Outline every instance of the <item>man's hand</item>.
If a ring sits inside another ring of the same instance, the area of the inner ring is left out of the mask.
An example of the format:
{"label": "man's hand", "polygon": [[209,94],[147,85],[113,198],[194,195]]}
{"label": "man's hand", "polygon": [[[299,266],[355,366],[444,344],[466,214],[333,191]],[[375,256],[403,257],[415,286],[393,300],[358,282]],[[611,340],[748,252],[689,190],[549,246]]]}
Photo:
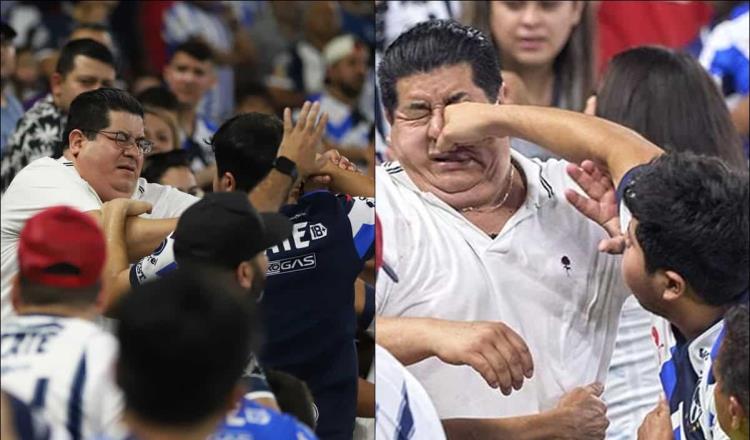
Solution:
{"label": "man's hand", "polygon": [[316,187],[326,187],[331,182],[330,167],[336,167],[347,171],[360,173],[356,165],[351,162],[348,158],[340,154],[339,150],[333,149],[329,149],[322,153],[316,153],[316,163],[322,164],[321,168],[311,175],[309,177],[308,181]]}
{"label": "man's hand", "polygon": [[321,104],[305,102],[298,117],[297,123],[293,125],[290,108],[285,108],[283,118],[284,134],[278,152],[278,156],[284,156],[295,162],[299,174],[303,179],[317,171],[323,164],[321,160],[316,160],[316,148],[321,139],[326,127],[328,116],[324,113],[318,118]]}
{"label": "man's hand", "polygon": [[111,225],[113,221],[121,220],[124,221],[125,217],[132,216],[137,216],[146,213],[150,213],[152,209],[152,205],[148,202],[124,198],[117,198],[104,203],[102,206],[102,226],[106,233],[107,225]]}
{"label": "man's hand", "polygon": [[638,440],[671,440],[673,436],[671,423],[669,406],[662,395],[655,409],[648,413],[645,418],[638,431]]}
{"label": "man's hand", "polygon": [[446,106],[443,112],[443,128],[436,142],[436,147],[439,152],[451,151],[456,145],[466,145],[479,146],[486,143],[494,137],[502,137],[499,133],[493,132],[494,128],[491,122],[492,112],[497,109],[493,104],[465,102]]}
{"label": "man's hand", "polygon": [[591,160],[582,161],[580,166],[573,164],[568,164],[566,170],[568,174],[581,188],[586,194],[588,198],[582,196],[572,189],[566,189],[565,194],[566,198],[578,211],[604,228],[609,235],[610,239],[603,239],[599,244],[599,251],[617,255],[624,251],[625,240],[620,228],[615,190],[611,177]]}
{"label": "man's hand", "polygon": [[604,439],[609,422],[606,415],[607,410],[606,405],[600,398],[604,388],[601,383],[595,382],[583,387],[577,387],[562,396],[555,410],[561,412],[559,419],[561,423],[560,427],[565,431],[567,426],[570,433],[562,436],[565,438],[572,438],[584,440]]}
{"label": "man's hand", "polygon": [[471,322],[439,320],[432,333],[432,352],[444,362],[455,365],[469,365],[479,372],[492,388],[500,388],[504,395],[511,395],[512,389],[519,390],[525,378],[531,378],[533,374],[533,362],[529,349],[521,337],[506,325],[500,322]]}

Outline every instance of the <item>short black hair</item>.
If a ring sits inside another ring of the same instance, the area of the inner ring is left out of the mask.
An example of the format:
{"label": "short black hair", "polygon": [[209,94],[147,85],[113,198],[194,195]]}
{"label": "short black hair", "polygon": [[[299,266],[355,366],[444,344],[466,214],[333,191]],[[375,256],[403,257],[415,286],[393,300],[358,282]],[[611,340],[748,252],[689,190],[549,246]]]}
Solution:
{"label": "short black hair", "polygon": [[483,90],[489,101],[494,103],[497,99],[502,82],[498,57],[492,42],[477,29],[449,20],[430,20],[416,25],[401,35],[387,48],[379,65],[378,74],[382,103],[388,114],[392,115],[398,103],[396,84],[399,79],[419,73],[426,73],[441,67],[466,63],[471,66],[473,83]]}
{"label": "short black hair", "polygon": [[101,289],[101,285],[99,282],[87,287],[71,288],[45,285],[32,282],[28,280],[23,276],[19,276],[20,289],[19,296],[25,304],[42,306],[63,304],[67,305],[82,306],[89,306],[95,304],[99,296]]}
{"label": "short black hair", "polygon": [[730,396],[734,396],[739,400],[746,417],[750,417],[749,391],[750,387],[748,371],[749,355],[749,326],[748,303],[733,306],[725,315],[724,320],[725,335],[719,351],[718,360],[719,374],[722,380],[721,392]]}
{"label": "short black hair", "polygon": [[749,196],[747,172],[732,170],[718,158],[698,155],[688,152],[670,152],[655,159],[643,169],[624,191],[624,202],[638,223],[635,234],[644,254],[646,270],[650,274],[660,269],[674,271],[681,275],[701,299],[709,305],[718,306],[732,303],[748,286],[748,273],[750,237],[748,222]]}
{"label": "short black hair", "polygon": [[255,319],[251,302],[245,300],[227,284],[214,282],[210,274],[179,269],[166,277],[138,287],[123,297],[115,306],[114,315],[119,321],[116,334],[120,344],[116,373],[117,382],[124,393],[126,408],[145,420],[164,426],[188,427],[205,420],[219,411],[226,405],[234,387],[239,383],[253,343],[253,323]]}
{"label": "short black hair", "polygon": [[82,30],[89,30],[99,32],[111,32],[110,28],[107,24],[94,22],[88,22],[86,23],[80,23],[76,24],[71,32],[71,34],[77,31]]}
{"label": "short black hair", "polygon": [[283,123],[277,116],[254,112],[234,116],[225,122],[213,136],[211,143],[215,153],[218,176],[230,171],[235,178],[237,190],[246,192],[251,190],[270,172],[283,136]]}
{"label": "short black hair", "polygon": [[141,175],[147,182],[158,183],[162,177],[170,168],[177,167],[184,167],[190,169],[190,165],[188,161],[186,150],[173,150],[171,151],[152,155],[146,158]]}
{"label": "short black hair", "polygon": [[305,382],[290,374],[281,371],[268,369],[266,372],[266,377],[271,390],[275,397],[281,411],[292,415],[313,430],[316,428],[315,417],[314,402],[310,390]]}
{"label": "short black hair", "polygon": [[68,113],[68,117],[62,140],[64,148],[68,147],[68,139],[71,132],[76,129],[83,131],[88,137],[92,131],[102,130],[110,124],[109,111],[121,111],[133,114],[143,118],[143,109],[140,103],[126,91],[112,88],[101,88],[79,94],[72,102]]}
{"label": "short black hair", "polygon": [[113,55],[107,47],[100,43],[92,39],[86,38],[69,41],[61,50],[59,58],[56,67],[56,72],[64,77],[74,69],[76,56],[83,56],[97,60],[110,66],[115,70],[115,60]]}
{"label": "short black hair", "polygon": [[178,111],[180,107],[177,97],[166,86],[153,86],[141,91],[135,98],[144,106],[160,108],[171,111]]}
{"label": "short black hair", "polygon": [[174,57],[178,52],[182,52],[202,62],[209,61],[213,63],[215,62],[215,55],[212,48],[201,39],[191,38],[175,46],[170,59]]}

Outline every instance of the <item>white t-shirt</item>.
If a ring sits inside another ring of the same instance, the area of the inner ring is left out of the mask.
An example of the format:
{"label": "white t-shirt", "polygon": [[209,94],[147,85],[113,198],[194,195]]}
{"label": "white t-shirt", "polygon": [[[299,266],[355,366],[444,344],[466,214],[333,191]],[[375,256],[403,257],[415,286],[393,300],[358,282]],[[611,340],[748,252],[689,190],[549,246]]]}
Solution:
{"label": "white t-shirt", "polygon": [[4,319],[1,329],[2,387],[30,406],[40,408],[49,423],[67,428],[73,438],[89,438],[93,435],[104,433],[117,433],[121,428],[119,422],[123,406],[123,397],[114,380],[114,369],[117,353],[117,341],[113,336],[100,329],[93,323],[80,319],[46,315],[24,315]]}
{"label": "white t-shirt", "polygon": [[[17,250],[20,233],[29,218],[49,207],[60,205],[68,205],[83,212],[101,209],[102,203],[101,199],[89,184],[80,177],[72,162],[63,157],[57,160],[50,158],[41,158],[28,165],[16,176],[2,197],[0,223],[1,279],[0,304],[0,318],[4,319],[14,314],[10,299],[10,290],[13,276],[17,273]],[[149,202],[153,205],[152,213],[140,216],[144,218],[176,218],[189,206],[199,199],[171,187],[148,183],[140,177],[132,198]]]}
{"label": "white t-shirt", "polygon": [[481,320],[502,321],[519,333],[529,346],[535,365],[533,378],[525,382],[523,388],[507,397],[489,386],[472,367],[448,365],[433,357],[408,367],[429,393],[441,418],[460,417],[496,417],[529,414],[552,408],[566,391],[605,378],[614,344],[620,311],[627,292],[620,275],[619,258],[597,252],[597,244],[606,234],[598,225],[584,218],[564,198],[564,188],[577,188],[565,171],[566,162],[554,160],[543,162],[529,160],[511,149],[512,158],[524,172],[527,185],[527,199],[494,240],[433,194],[419,191],[397,162],[377,168],[378,211],[383,233],[383,257],[399,276],[398,284],[387,277],[380,277],[376,291],[377,313],[382,316],[425,317],[470,321]]}
{"label": "white t-shirt", "polygon": [[439,418],[425,390],[409,371],[383,347],[375,344],[376,367],[376,400],[377,404],[376,415],[376,436],[378,440],[404,439],[423,439],[440,440],[446,438]]}

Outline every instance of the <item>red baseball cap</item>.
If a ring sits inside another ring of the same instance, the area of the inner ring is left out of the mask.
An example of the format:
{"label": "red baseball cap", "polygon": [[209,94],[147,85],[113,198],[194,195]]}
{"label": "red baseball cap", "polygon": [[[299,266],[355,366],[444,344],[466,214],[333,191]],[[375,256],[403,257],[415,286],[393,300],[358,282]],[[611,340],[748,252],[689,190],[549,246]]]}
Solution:
{"label": "red baseball cap", "polygon": [[102,231],[94,219],[88,215],[67,206],[59,206],[47,209],[35,215],[27,221],[20,235],[18,252],[19,270],[22,277],[33,283],[50,286],[68,288],[90,287],[99,281],[106,256],[105,238]]}

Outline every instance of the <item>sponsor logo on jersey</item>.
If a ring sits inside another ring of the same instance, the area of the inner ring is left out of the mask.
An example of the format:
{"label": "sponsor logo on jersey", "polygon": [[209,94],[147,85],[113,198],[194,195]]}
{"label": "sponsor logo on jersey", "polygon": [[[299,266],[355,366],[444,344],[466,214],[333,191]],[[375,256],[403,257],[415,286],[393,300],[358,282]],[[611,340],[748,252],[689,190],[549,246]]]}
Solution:
{"label": "sponsor logo on jersey", "polygon": [[280,274],[312,269],[316,268],[316,257],[315,253],[311,253],[300,256],[273,261],[269,262],[267,273],[267,276],[271,276]]}

